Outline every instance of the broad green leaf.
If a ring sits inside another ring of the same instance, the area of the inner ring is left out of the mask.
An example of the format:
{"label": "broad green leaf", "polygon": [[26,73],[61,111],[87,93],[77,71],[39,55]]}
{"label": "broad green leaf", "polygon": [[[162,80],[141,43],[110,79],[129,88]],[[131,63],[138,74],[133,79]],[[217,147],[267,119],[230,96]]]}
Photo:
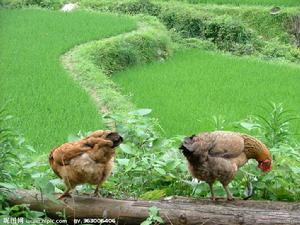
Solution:
{"label": "broad green leaf", "polygon": [[150,215],[157,215],[158,213],[158,208],[155,206],[153,206],[149,208],[149,211]]}
{"label": "broad green leaf", "polygon": [[153,223],[151,221],[147,220],[143,222],[142,221],[141,225],[151,225]]}
{"label": "broad green leaf", "polygon": [[253,130],[251,129],[257,128],[257,124],[246,122],[241,122],[240,125],[244,128],[248,130]]}
{"label": "broad green leaf", "polygon": [[157,167],[153,168],[160,174],[162,175],[166,175],[166,171],[164,169]]}
{"label": "broad green leaf", "polygon": [[122,144],[119,146],[121,150],[125,153],[130,154],[135,154],[135,153],[132,147],[126,144]]}
{"label": "broad green leaf", "polygon": [[152,111],[151,109],[138,109],[138,110],[130,112],[129,114],[134,115],[138,115],[142,116],[150,114]]}
{"label": "broad green leaf", "polygon": [[17,188],[14,184],[8,183],[2,183],[1,181],[0,186],[1,187],[3,187],[9,189],[16,189]]}
{"label": "broad green leaf", "polygon": [[72,135],[74,134],[70,135],[69,135],[67,139],[69,143],[70,142],[76,141],[80,140],[80,137],[77,135]]}
{"label": "broad green leaf", "polygon": [[129,159],[128,159],[122,158],[124,159],[116,159],[116,160],[120,165],[127,166],[129,162]]}

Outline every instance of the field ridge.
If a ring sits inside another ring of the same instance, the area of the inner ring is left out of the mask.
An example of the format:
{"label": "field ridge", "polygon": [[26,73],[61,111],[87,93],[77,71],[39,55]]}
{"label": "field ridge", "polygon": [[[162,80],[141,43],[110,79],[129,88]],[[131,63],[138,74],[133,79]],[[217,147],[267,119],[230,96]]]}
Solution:
{"label": "field ridge", "polygon": [[[156,22],[152,23],[143,21],[138,18],[138,29],[107,38],[82,44],[75,47],[61,56],[61,61],[64,67],[72,78],[82,86],[90,95],[93,99],[99,111],[103,115],[125,112],[130,112],[136,108],[129,98],[131,97],[122,94],[119,87],[112,81],[111,76],[105,73],[106,72],[100,69],[101,65],[96,65],[91,56],[91,51],[94,50],[96,45],[107,41],[112,41],[120,39],[124,40],[128,37],[143,34],[154,29],[162,24]],[[128,68],[124,68],[125,71]]]}

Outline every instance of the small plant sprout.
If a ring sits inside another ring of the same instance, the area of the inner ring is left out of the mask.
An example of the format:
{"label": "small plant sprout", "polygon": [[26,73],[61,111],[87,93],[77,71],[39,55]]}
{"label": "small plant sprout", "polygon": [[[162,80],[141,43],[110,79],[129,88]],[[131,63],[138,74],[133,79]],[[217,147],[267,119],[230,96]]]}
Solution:
{"label": "small plant sprout", "polygon": [[141,223],[141,225],[154,225],[163,224],[164,222],[160,216],[159,215],[159,211],[157,207],[155,206],[153,206],[148,209],[149,213],[149,217],[146,220]]}

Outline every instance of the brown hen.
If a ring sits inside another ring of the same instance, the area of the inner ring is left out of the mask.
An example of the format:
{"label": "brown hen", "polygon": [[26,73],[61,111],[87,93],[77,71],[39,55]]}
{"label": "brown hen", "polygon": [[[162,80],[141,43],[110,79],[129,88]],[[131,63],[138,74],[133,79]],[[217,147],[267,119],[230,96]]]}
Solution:
{"label": "brown hen", "polygon": [[99,187],[108,177],[112,171],[115,149],[124,139],[116,132],[99,130],[94,132],[90,135],[83,139],[78,141],[66,143],[52,150],[49,156],[49,163],[55,174],[62,178],[67,188],[65,192],[60,197],[60,199],[69,195],[69,191],[76,187],[77,185],[87,183],[97,185],[94,195],[98,196],[98,191]]}
{"label": "brown hen", "polygon": [[255,159],[258,163],[258,168],[266,172],[271,170],[271,166],[272,158],[270,153],[266,146],[262,142],[251,136],[244,134],[226,131],[217,131],[213,132],[207,132],[185,138],[180,148],[187,159],[189,170],[193,177],[203,181],[207,182],[210,188],[212,200],[216,200],[213,189],[213,185],[216,180],[219,180],[222,184],[227,194],[227,200],[233,200],[233,197],[228,188],[228,184],[232,181],[238,169],[246,163],[250,159]]}

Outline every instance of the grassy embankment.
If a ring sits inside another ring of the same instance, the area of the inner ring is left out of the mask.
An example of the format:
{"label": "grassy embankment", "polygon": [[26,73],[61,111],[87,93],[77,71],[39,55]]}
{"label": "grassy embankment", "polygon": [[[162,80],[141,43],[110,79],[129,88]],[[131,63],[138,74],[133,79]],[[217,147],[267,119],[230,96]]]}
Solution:
{"label": "grassy embankment", "polygon": [[193,3],[202,3],[219,4],[223,4],[242,5],[253,5],[272,6],[300,6],[300,2],[297,0],[184,0],[182,1]]}
{"label": "grassy embankment", "polygon": [[136,22],[128,17],[80,11],[69,13],[63,13],[56,11],[50,11],[34,9],[14,10],[2,10],[0,12],[0,24],[1,28],[0,41],[0,62],[1,80],[0,84],[1,94],[1,105],[9,100],[8,110],[14,117],[13,126],[22,133],[38,152],[44,152],[65,141],[68,135],[76,133],[80,130],[87,131],[102,128],[102,122],[97,110],[90,97],[67,73],[63,68],[60,62],[60,56],[74,46],[88,41],[107,37],[132,30],[136,28]]}

